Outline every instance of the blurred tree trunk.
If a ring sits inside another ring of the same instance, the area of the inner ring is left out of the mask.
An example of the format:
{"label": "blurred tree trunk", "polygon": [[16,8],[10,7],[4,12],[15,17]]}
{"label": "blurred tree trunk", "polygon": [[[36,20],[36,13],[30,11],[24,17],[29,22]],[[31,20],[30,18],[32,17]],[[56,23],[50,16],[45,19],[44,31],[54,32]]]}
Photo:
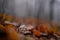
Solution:
{"label": "blurred tree trunk", "polygon": [[50,21],[54,20],[53,19],[53,8],[54,0],[51,0],[50,5]]}
{"label": "blurred tree trunk", "polygon": [[3,0],[0,0],[0,13],[2,13],[3,9],[2,11],[2,6]]}

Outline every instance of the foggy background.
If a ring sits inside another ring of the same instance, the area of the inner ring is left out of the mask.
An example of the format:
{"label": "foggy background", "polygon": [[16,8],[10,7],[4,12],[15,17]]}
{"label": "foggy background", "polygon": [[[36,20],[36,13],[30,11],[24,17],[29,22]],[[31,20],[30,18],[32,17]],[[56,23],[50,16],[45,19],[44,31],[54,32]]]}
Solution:
{"label": "foggy background", "polygon": [[0,0],[0,11],[1,13],[5,13],[10,14],[17,17],[28,17],[39,18],[43,19],[52,20],[56,22],[59,22],[60,20],[60,0]]}

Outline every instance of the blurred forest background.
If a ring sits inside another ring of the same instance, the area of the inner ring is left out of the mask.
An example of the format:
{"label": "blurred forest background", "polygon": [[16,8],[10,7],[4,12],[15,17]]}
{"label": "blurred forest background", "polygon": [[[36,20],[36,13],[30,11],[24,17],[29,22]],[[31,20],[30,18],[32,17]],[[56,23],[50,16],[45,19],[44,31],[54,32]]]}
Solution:
{"label": "blurred forest background", "polygon": [[60,0],[0,0],[0,13],[3,13],[10,14],[17,17],[29,17],[36,18],[45,19],[49,21],[52,20],[55,22],[59,22],[60,20]]}

